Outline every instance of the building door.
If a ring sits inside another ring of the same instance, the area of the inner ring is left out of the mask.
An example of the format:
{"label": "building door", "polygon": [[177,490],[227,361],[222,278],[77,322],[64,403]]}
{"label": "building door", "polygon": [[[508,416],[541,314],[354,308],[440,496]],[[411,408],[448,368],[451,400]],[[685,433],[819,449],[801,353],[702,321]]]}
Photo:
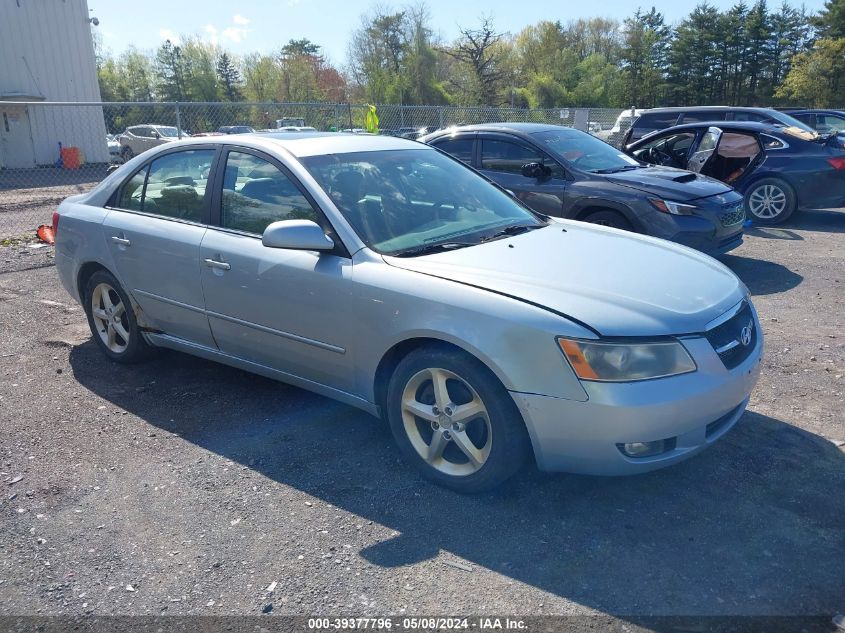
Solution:
{"label": "building door", "polygon": [[26,168],[35,166],[34,150],[27,110],[25,106],[11,106],[5,105],[0,107],[0,167],[11,168]]}

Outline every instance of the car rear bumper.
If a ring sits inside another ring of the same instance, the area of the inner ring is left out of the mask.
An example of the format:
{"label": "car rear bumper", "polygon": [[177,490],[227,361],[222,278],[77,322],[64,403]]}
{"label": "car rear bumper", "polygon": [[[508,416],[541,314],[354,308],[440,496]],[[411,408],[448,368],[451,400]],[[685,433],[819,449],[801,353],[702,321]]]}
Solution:
{"label": "car rear bumper", "polygon": [[[682,376],[630,383],[583,382],[589,400],[581,402],[527,393],[511,393],[522,414],[530,434],[538,467],[548,471],[562,471],[598,475],[623,475],[644,472],[671,465],[698,453],[727,433],[741,418],[759,376],[763,343],[760,335],[751,354],[735,369],[728,371],[705,338],[683,340],[698,365],[698,370]],[[620,449],[620,445],[636,442],[654,442],[666,439],[664,452],[651,457],[634,458],[626,456]]]}

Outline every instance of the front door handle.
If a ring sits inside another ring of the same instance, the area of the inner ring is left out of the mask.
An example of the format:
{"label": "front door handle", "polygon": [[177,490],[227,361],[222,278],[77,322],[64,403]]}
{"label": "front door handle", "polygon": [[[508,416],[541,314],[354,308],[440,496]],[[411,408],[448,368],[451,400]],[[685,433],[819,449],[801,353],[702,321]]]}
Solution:
{"label": "front door handle", "polygon": [[112,236],[111,239],[112,242],[121,245],[126,246],[130,246],[131,243],[129,239],[124,238],[116,236]]}
{"label": "front door handle", "polygon": [[228,263],[211,259],[207,257],[204,261],[205,265],[210,268],[212,268],[229,271],[232,267]]}

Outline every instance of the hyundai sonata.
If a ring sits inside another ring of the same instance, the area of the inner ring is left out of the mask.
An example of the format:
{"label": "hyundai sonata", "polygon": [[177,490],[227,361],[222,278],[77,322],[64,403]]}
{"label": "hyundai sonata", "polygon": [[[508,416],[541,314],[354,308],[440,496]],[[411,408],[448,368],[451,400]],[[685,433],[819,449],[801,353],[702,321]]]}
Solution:
{"label": "hyundai sonata", "polygon": [[95,343],[113,362],[138,362],[158,346],[182,351],[290,383],[350,404],[387,420],[403,454],[430,479],[465,493],[488,489],[512,475],[530,455],[542,469],[609,475],[641,472],[672,464],[712,444],[740,419],[758,375],[763,342],[756,315],[743,283],[722,264],[687,247],[611,228],[542,217],[461,162],[422,144],[394,137],[285,133],[192,139],[155,148],[125,163],[92,191],[64,200],[55,216],[57,269],[66,290],[84,306]]}

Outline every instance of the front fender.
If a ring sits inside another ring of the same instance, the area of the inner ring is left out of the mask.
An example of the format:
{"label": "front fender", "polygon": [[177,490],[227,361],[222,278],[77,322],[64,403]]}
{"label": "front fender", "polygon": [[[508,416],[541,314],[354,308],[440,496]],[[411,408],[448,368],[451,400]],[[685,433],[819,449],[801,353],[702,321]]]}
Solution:
{"label": "front fender", "polygon": [[507,390],[542,394],[583,401],[587,395],[556,343],[555,337],[560,335],[593,338],[595,334],[561,316],[515,299],[453,281],[390,266],[383,262],[356,263],[353,271],[356,289],[356,310],[359,323],[354,349],[357,379],[356,391],[372,402],[375,398],[374,377],[383,358],[396,345],[412,339],[431,339],[451,343],[477,358],[493,371]]}

